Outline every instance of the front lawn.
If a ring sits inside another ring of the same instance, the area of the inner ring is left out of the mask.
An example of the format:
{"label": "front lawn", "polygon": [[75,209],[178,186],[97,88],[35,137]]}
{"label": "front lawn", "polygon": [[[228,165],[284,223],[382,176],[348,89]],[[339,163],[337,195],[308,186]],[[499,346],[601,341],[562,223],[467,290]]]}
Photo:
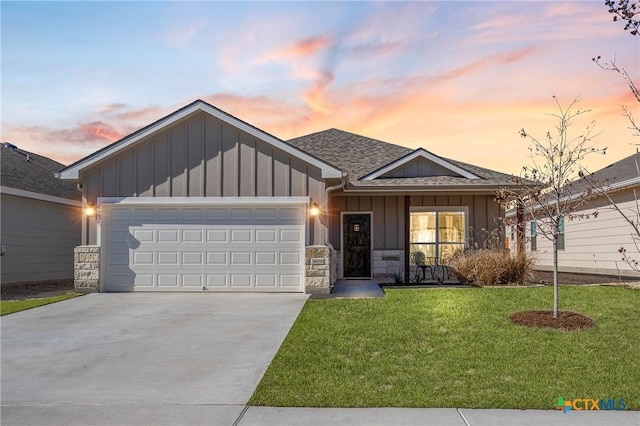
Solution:
{"label": "front lawn", "polygon": [[29,309],[40,306],[57,302],[75,297],[80,294],[67,294],[37,299],[17,300],[4,300],[0,301],[0,315],[5,315]]}
{"label": "front lawn", "polygon": [[553,301],[552,288],[386,289],[386,299],[332,300],[309,300],[306,304],[250,401],[250,405],[340,407],[435,407],[552,409],[556,398],[625,398],[627,409],[640,410],[640,291],[609,287],[568,287],[560,288],[561,309],[579,312],[596,320],[596,326],[588,331],[569,332],[521,327],[510,323],[508,316],[519,310],[550,309]]}

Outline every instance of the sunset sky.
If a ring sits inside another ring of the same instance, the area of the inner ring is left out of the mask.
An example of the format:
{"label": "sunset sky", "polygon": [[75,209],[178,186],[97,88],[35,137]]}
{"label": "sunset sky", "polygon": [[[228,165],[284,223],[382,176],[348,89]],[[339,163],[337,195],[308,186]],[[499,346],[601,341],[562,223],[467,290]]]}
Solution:
{"label": "sunset sky", "polygon": [[614,23],[603,1],[558,2],[554,1],[383,2],[1,2],[2,66],[2,140],[68,164],[199,98],[284,140],[333,127],[413,148],[422,147],[437,154],[516,175],[528,161],[527,143],[517,133],[522,128],[541,137],[556,124],[546,113],[556,112],[552,94],[565,104],[580,95],[579,108],[592,110],[575,123],[571,133],[577,136],[592,119],[601,133],[592,143],[597,147],[608,147],[608,155],[591,158],[587,165],[594,171],[635,152],[634,137],[621,110],[623,103],[639,115],[640,108],[620,75],[596,67],[591,57],[615,58],[638,83],[640,56],[640,38],[623,31],[623,23]]}

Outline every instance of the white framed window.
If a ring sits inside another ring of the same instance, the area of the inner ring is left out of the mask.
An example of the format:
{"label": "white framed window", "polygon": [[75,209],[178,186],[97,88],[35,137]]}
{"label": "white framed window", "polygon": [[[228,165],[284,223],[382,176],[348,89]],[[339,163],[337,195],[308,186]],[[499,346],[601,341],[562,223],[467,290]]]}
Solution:
{"label": "white framed window", "polygon": [[425,263],[438,263],[460,250],[464,250],[467,238],[468,220],[468,209],[464,207],[413,207],[410,212],[409,243],[410,243],[411,263],[420,263],[415,261],[424,258]]}

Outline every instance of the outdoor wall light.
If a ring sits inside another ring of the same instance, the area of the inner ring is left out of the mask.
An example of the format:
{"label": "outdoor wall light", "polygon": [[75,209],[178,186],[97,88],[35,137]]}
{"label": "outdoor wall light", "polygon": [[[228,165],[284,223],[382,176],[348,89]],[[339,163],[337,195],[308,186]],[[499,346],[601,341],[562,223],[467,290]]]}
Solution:
{"label": "outdoor wall light", "polygon": [[84,210],[85,214],[87,217],[91,217],[95,216],[97,211],[95,205],[92,203],[88,203]]}
{"label": "outdoor wall light", "polygon": [[315,217],[319,216],[320,212],[320,209],[317,203],[314,202],[311,206],[309,212],[311,216]]}

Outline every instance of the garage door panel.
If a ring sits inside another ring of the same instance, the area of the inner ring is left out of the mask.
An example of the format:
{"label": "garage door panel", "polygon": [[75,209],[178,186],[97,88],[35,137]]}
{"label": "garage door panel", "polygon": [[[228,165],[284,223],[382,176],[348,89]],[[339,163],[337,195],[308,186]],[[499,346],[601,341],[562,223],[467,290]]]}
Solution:
{"label": "garage door panel", "polygon": [[232,273],[231,275],[230,273],[230,279],[231,287],[242,287],[249,288],[252,286],[253,278],[252,280],[252,275],[248,274],[236,274]]}
{"label": "garage door panel", "polygon": [[230,236],[231,236],[230,241],[232,243],[248,243],[252,242],[252,233],[253,233],[251,229],[231,229]]}
{"label": "garage door panel", "polygon": [[134,207],[112,206],[105,209],[103,224],[105,238],[106,290],[115,291],[304,291],[304,208],[275,206],[259,207]]}
{"label": "garage door panel", "polygon": [[211,230],[207,230],[207,242],[212,243],[227,243],[228,241],[228,231],[225,229],[209,229]]}
{"label": "garage door panel", "polygon": [[225,250],[225,252],[207,252],[207,264],[210,265],[227,265],[228,263],[228,254]]}
{"label": "garage door panel", "polygon": [[157,241],[160,243],[175,243],[179,242],[179,231],[175,229],[159,229],[158,232]]}

